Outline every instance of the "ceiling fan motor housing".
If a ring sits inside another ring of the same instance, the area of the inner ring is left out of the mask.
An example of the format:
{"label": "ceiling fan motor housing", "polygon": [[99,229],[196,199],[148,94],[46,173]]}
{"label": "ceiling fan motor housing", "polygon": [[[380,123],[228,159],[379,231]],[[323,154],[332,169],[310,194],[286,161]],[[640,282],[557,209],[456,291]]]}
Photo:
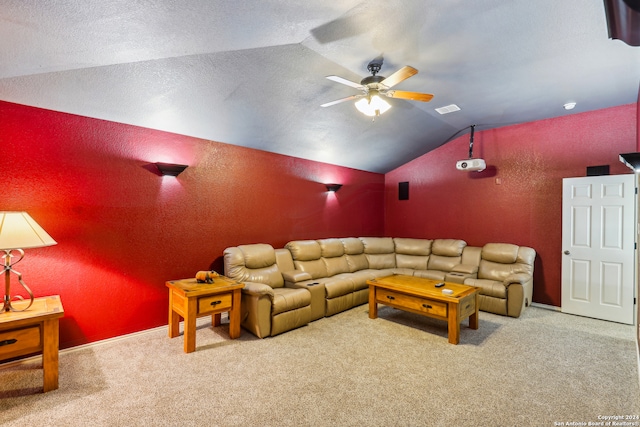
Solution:
{"label": "ceiling fan motor housing", "polygon": [[381,82],[385,80],[385,77],[376,75],[372,75],[374,76],[368,76],[364,78],[360,81],[362,86],[367,87],[374,89],[381,89],[382,87]]}

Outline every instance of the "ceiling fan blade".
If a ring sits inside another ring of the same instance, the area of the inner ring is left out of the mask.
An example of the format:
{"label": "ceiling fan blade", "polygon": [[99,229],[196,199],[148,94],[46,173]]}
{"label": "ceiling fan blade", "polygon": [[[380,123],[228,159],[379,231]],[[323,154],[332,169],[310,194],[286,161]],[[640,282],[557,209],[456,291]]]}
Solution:
{"label": "ceiling fan blade", "polygon": [[408,78],[418,73],[418,70],[410,66],[405,66],[388,77],[384,79],[381,83],[382,84],[389,88],[394,86]]}
{"label": "ceiling fan blade", "polygon": [[326,76],[326,78],[335,82],[339,83],[359,89],[363,89],[363,87],[360,83],[356,83],[338,76],[332,75],[330,76]]}
{"label": "ceiling fan blade", "polygon": [[429,102],[435,95],[414,92],[395,90],[390,90],[385,93],[386,96],[393,98],[405,99],[414,101]]}
{"label": "ceiling fan blade", "polygon": [[351,100],[360,98],[364,96],[365,95],[353,95],[348,97],[329,102],[321,105],[321,107],[327,107]]}

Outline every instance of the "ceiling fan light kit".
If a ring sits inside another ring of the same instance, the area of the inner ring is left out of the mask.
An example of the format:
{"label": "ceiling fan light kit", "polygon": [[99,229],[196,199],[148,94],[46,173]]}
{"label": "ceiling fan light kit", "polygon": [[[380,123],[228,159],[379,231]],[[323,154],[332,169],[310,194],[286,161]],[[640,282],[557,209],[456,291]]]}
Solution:
{"label": "ceiling fan light kit", "polygon": [[391,108],[391,105],[380,97],[376,91],[370,91],[375,92],[372,96],[371,92],[370,95],[355,102],[355,106],[359,111],[368,116],[375,117],[383,114]]}

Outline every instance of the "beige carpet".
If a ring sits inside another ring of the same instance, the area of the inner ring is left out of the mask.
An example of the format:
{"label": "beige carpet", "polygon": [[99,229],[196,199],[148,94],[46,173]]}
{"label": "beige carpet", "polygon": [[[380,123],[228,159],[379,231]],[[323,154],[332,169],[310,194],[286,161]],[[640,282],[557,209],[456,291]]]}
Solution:
{"label": "beige carpet", "polygon": [[244,330],[239,340],[229,340],[226,325],[212,329],[206,318],[198,320],[197,351],[188,355],[182,352],[182,337],[169,339],[164,328],[60,354],[60,389],[44,394],[40,393],[42,377],[39,361],[0,367],[0,423],[4,426],[498,426],[549,426],[600,421],[599,417],[617,415],[640,415],[640,393],[634,327],[569,315],[534,307],[527,309],[519,320],[480,312],[480,330],[470,330],[464,321],[459,346],[448,344],[445,323],[381,306],[378,320],[369,320],[367,304],[276,337],[259,340]]}

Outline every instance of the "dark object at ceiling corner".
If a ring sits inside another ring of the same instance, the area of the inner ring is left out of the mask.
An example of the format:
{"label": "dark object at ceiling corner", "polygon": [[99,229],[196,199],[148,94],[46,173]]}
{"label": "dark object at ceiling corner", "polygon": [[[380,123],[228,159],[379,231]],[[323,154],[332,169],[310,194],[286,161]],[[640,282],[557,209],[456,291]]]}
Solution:
{"label": "dark object at ceiling corner", "polygon": [[640,46],[640,0],[604,0],[607,20],[607,24],[610,38],[620,40],[631,46]]}

